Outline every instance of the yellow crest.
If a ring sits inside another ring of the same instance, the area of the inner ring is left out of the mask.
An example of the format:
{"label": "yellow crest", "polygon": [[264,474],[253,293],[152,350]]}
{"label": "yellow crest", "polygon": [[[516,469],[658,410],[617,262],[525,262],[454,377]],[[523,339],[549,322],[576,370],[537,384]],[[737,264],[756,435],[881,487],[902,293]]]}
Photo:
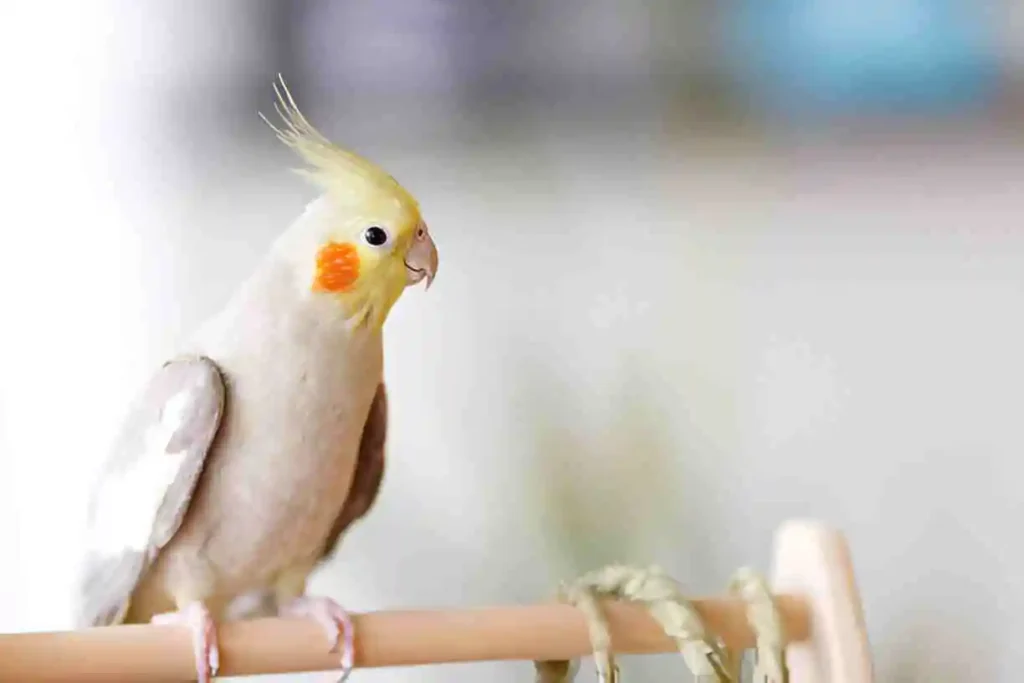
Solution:
{"label": "yellow crest", "polygon": [[273,86],[276,97],[274,107],[284,124],[283,129],[274,125],[262,113],[258,114],[276,134],[279,139],[299,154],[309,167],[297,171],[337,198],[357,199],[369,192],[381,192],[392,195],[399,201],[413,208],[417,208],[417,202],[393,177],[375,164],[353,152],[341,148],[322,135],[301,113],[286,85],[282,76],[278,74],[279,85],[275,82]]}

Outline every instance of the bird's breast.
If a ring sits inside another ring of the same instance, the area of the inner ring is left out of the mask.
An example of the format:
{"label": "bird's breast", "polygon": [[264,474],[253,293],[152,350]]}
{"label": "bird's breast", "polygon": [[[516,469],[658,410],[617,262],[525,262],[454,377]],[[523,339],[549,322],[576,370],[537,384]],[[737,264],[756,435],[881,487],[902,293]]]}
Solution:
{"label": "bird's breast", "polygon": [[211,343],[202,351],[218,362],[226,376],[228,391],[224,420],[182,529],[166,550],[170,573],[188,574],[180,580],[193,582],[200,573],[216,593],[235,595],[268,587],[279,574],[301,564],[315,562],[351,487],[363,427],[382,374],[382,350],[379,331],[350,332],[299,319],[290,328],[277,319],[277,331],[243,342],[241,337],[229,336],[235,343]]}

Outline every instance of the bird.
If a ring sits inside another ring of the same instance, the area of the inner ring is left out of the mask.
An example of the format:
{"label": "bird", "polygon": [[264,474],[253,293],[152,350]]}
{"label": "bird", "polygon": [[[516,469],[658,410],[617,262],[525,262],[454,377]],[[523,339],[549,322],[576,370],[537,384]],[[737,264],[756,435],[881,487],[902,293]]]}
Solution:
{"label": "bird", "polygon": [[174,624],[191,630],[197,681],[208,683],[221,667],[216,629],[242,601],[256,596],[269,602],[273,614],[313,619],[323,628],[331,652],[340,654],[341,681],[352,672],[354,653],[352,621],[347,611],[331,598],[306,594],[309,575],[335,555],[346,533],[372,509],[383,480],[389,401],[383,377],[382,329],[390,312],[405,290],[424,281],[428,291],[438,271],[438,250],[415,198],[396,179],[369,160],[326,139],[303,115],[279,73],[274,107],[283,122],[277,125],[259,113],[278,138],[304,162],[296,171],[317,187],[320,193],[274,242],[222,308],[197,327],[144,383],[127,410],[89,494],[84,556],[75,594],[74,620],[77,628],[133,623]]}

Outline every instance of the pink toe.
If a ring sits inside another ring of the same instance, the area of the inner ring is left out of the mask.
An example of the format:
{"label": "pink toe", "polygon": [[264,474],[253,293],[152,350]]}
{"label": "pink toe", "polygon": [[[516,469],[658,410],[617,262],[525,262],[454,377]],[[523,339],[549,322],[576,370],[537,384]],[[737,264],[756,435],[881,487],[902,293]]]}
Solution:
{"label": "pink toe", "polygon": [[312,618],[323,628],[330,644],[330,651],[335,652],[339,649],[339,645],[343,644],[340,663],[343,671],[340,681],[346,681],[354,665],[354,628],[350,617],[347,611],[334,601],[328,598],[303,596],[299,598],[288,607],[287,612],[294,615]]}
{"label": "pink toe", "polygon": [[215,622],[206,607],[200,603],[192,603],[180,611],[155,615],[150,619],[153,624],[170,624],[187,626],[191,630],[197,678],[199,683],[210,683],[211,678],[217,675],[219,668],[219,653]]}

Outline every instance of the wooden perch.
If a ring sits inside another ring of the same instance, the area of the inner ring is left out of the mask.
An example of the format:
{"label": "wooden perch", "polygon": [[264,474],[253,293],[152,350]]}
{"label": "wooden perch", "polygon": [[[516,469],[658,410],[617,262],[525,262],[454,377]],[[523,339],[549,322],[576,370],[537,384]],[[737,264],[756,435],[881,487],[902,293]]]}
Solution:
{"label": "wooden perch", "polygon": [[[552,604],[455,610],[378,612],[353,615],[356,634],[356,667],[381,667],[492,660],[566,659],[590,655],[590,646],[584,618],[574,607]],[[16,634],[0,637],[0,680],[28,683],[38,681],[119,681],[190,680],[195,676],[191,642],[187,629],[173,626],[129,625],[68,632]],[[338,669],[338,655],[328,653],[321,628],[312,621],[285,619],[262,619],[226,623],[220,627],[221,676],[248,675]],[[640,606],[618,602],[607,605],[615,652],[639,654],[671,652],[676,646]],[[734,647],[752,647],[754,637],[744,619],[745,604],[736,600],[708,599],[694,601],[708,627]],[[794,641],[808,637],[808,608],[799,598],[782,596],[778,605]]]}
{"label": "wooden perch", "polygon": [[[467,609],[374,612],[354,615],[357,667],[382,667],[493,660],[564,660],[590,655],[591,646],[584,617],[575,607],[557,604]],[[789,522],[776,535],[774,591],[787,639],[787,659],[791,683],[871,683],[873,675],[858,595],[844,539],[839,533],[815,522]],[[31,683],[43,681],[111,681],[126,682],[194,680],[194,659],[189,630],[177,626],[129,625],[65,632],[0,635],[0,681]],[[339,669],[339,656],[327,652],[323,631],[311,620],[261,619],[222,623],[218,630],[221,659],[220,676],[250,675]],[[614,651],[618,654],[649,654],[675,651],[675,645],[641,606],[611,601],[606,604]],[[734,599],[712,598],[693,601],[707,628],[733,649],[752,647],[754,639],[746,617],[746,604]]]}

